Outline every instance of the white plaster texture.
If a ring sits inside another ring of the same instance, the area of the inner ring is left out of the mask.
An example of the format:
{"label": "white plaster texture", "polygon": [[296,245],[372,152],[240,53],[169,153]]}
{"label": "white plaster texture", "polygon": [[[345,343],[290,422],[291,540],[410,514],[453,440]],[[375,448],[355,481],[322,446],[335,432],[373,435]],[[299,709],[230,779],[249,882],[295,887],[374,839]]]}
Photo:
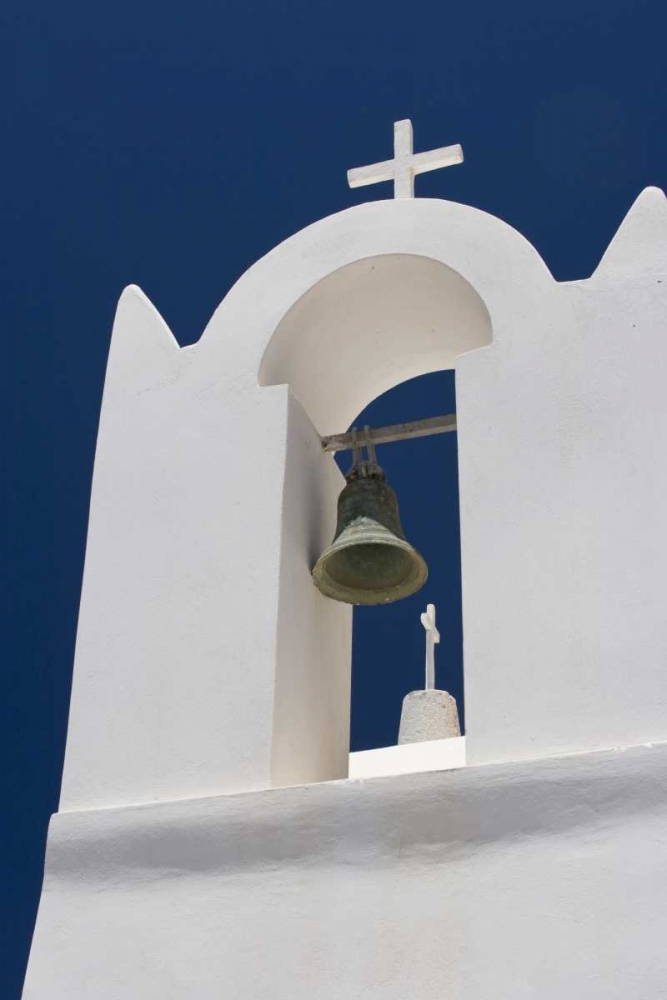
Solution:
{"label": "white plaster texture", "polygon": [[459,448],[463,560],[467,748],[469,761],[508,759],[667,739],[667,621],[663,600],[667,545],[667,410],[665,390],[667,371],[667,206],[663,192],[649,188],[638,199],[591,279],[549,287],[536,314],[516,321],[514,347],[505,350],[495,337],[493,348],[461,358],[457,372],[457,403],[461,412]]}
{"label": "white plaster texture", "polygon": [[456,700],[446,691],[437,689],[428,689],[408,693],[403,700],[398,739],[398,744],[405,744],[459,737],[461,734]]}
{"label": "white plaster texture", "polygon": [[198,344],[180,351],[158,314],[136,288],[123,293],[114,329],[97,448],[61,807],[70,810],[179,799],[345,776],[349,697],[350,613],[311,589],[308,572],[317,551],[330,541],[340,479],[331,456],[318,453],[317,435],[342,431],[371,398],[405,378],[456,364],[458,412],[468,754],[478,762],[667,739],[664,674],[667,625],[662,598],[667,544],[667,412],[664,401],[667,349],[664,327],[667,287],[667,216],[661,191],[642,194],[592,279],[558,285],[530,243],[501,221],[467,206],[431,200],[377,202],[354,208],[308,227],[250,268],[224,299]]}
{"label": "white plaster texture", "polygon": [[221,1000],[315,997],[319,1000],[432,1000],[438,996],[476,1000],[562,1000],[568,996],[590,1000],[663,1000],[667,981],[667,745],[364,781],[349,781],[141,807],[62,814],[54,818],[49,837],[47,872],[23,1000]]}

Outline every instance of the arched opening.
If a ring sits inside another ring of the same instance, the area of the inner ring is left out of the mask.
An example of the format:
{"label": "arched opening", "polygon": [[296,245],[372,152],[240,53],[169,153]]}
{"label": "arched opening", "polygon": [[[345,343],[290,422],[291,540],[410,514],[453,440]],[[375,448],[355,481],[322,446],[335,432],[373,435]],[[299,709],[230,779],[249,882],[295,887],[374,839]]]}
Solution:
{"label": "arched opening", "polygon": [[487,308],[478,293],[459,273],[432,258],[406,254],[388,254],[362,259],[338,269],[316,284],[294,304],[275,329],[260,365],[259,378],[260,385],[288,384],[321,435],[341,432],[373,400],[397,384],[427,373],[454,368],[457,356],[491,343],[491,321]]}
{"label": "arched opening", "polygon": [[[350,751],[355,752],[396,744],[403,696],[424,686],[425,634],[419,618],[429,602],[436,606],[440,641],[436,653],[436,687],[447,690],[456,699],[463,733],[464,721],[460,537],[457,438],[456,432],[379,445],[376,455],[399,499],[402,524],[408,539],[425,558],[430,572],[426,583],[418,593],[388,606],[355,607],[353,615],[352,675]],[[456,412],[454,369],[432,373],[402,382],[376,399],[353,421],[356,426],[385,426],[401,419]],[[345,473],[351,461],[348,451],[337,453],[338,468]]]}
{"label": "arched opening", "polygon": [[[458,356],[492,343],[490,314],[478,293],[459,273],[432,258],[402,254],[388,254],[364,259],[340,268],[318,282],[294,304],[278,325],[262,359],[259,378],[262,386],[288,384],[312,427],[310,442],[300,417],[298,430],[292,435],[284,518],[287,541],[285,571],[281,579],[285,622],[299,614],[299,644],[289,638],[279,655],[274,736],[281,762],[274,767],[274,784],[286,784],[304,777],[296,762],[305,705],[321,705],[326,698],[340,699],[341,685],[332,697],[326,680],[312,681],[312,672],[340,670],[340,648],[327,663],[327,644],[340,623],[340,606],[317,593],[307,575],[320,552],[323,524],[330,542],[337,494],[343,484],[330,453],[312,457],[319,436],[341,433],[369,406],[367,422],[396,423],[455,412],[453,370]],[[419,616],[427,600],[437,604],[447,640],[443,644],[438,684],[451,686],[458,700],[461,696],[461,618],[456,436],[452,434],[384,446],[378,456],[399,496],[406,532],[430,563],[430,581],[420,593],[398,605],[357,611],[353,750],[395,743],[402,695],[418,687],[423,676],[423,636]],[[378,661],[372,663],[373,634],[385,636],[384,650],[392,649],[391,684]],[[300,692],[301,719],[289,708],[296,689]],[[373,711],[373,687],[377,688],[375,727],[365,725]],[[312,775],[325,773],[312,762]],[[304,512],[308,512],[309,528],[303,528]],[[350,654],[348,646],[346,668],[349,678]],[[301,668],[296,662],[307,648]],[[350,455],[341,455],[343,469]],[[314,742],[324,746],[326,735]],[[344,706],[333,706],[337,716]],[[312,723],[308,745],[313,745]],[[402,641],[391,643],[392,633]]]}

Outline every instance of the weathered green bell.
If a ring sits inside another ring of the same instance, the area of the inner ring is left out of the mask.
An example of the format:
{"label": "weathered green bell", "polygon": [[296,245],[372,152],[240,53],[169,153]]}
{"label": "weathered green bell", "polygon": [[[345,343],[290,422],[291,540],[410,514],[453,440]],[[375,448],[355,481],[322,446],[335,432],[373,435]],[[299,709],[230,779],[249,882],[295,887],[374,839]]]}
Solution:
{"label": "weathered green bell", "polygon": [[319,590],[329,598],[354,605],[373,605],[390,603],[409,596],[421,588],[428,576],[427,564],[417,550],[406,541],[400,520],[396,495],[387,482],[382,468],[375,461],[356,461],[346,477],[347,484],[338,498],[338,520],[334,540],[319,558],[313,570],[314,581]]}

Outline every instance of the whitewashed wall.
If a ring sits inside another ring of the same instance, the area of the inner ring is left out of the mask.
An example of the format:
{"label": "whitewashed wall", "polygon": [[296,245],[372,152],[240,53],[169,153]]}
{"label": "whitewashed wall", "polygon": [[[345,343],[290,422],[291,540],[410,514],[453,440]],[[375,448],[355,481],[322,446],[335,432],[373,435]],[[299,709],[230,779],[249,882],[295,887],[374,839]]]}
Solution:
{"label": "whitewashed wall", "polygon": [[667,617],[664,598],[667,546],[667,207],[663,193],[651,188],[640,196],[592,278],[549,288],[535,314],[517,316],[511,336],[487,350],[461,359],[456,392],[462,415],[459,454],[464,575],[465,677],[469,761],[511,759],[667,739]]}

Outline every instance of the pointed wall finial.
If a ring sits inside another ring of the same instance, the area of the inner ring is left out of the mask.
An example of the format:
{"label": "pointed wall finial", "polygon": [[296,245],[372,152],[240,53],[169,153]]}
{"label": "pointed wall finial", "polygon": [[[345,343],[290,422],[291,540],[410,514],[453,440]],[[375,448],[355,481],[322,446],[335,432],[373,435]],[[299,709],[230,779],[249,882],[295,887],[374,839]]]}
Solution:
{"label": "pointed wall finial", "polygon": [[181,349],[168,326],[158,311],[138,286],[130,285],[124,289],[118,302],[113,327],[105,387],[105,400],[117,392],[139,392],[164,382],[165,378],[171,378],[174,370],[182,361],[183,350],[189,351],[193,348]]}
{"label": "pointed wall finial", "polygon": [[656,187],[647,187],[638,196],[627,213],[607,249],[594,274],[595,276],[613,279],[624,273],[639,273],[655,269],[663,271],[667,268],[667,199],[663,191]]}

